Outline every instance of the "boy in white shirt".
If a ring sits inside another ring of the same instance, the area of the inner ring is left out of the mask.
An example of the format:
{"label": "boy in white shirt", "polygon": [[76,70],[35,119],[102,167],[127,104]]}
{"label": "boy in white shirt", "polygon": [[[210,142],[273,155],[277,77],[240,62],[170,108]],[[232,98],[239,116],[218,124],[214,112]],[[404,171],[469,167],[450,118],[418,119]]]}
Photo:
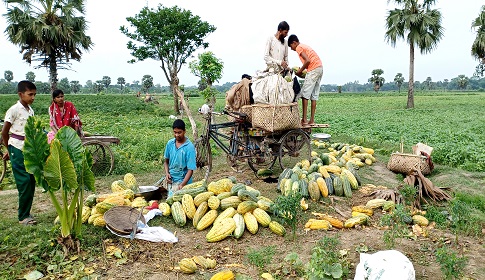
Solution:
{"label": "boy in white shirt", "polygon": [[28,117],[33,116],[34,112],[30,105],[33,103],[36,95],[36,85],[29,81],[22,81],[18,83],[17,89],[19,97],[19,101],[8,109],[5,116],[4,125],[1,133],[3,143],[8,149],[8,153],[4,153],[4,159],[10,159],[19,197],[18,218],[21,225],[34,225],[36,222],[30,213],[35,191],[35,179],[33,175],[28,173],[25,168],[23,152],[25,133],[24,129],[27,122]]}

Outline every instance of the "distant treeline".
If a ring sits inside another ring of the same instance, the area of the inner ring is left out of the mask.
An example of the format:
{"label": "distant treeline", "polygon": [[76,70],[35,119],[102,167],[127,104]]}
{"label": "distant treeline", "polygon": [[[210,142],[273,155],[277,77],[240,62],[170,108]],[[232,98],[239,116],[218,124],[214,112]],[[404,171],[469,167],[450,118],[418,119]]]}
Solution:
{"label": "distant treeline", "polygon": [[[94,82],[89,79],[83,86],[77,81],[70,81],[65,77],[58,82],[58,88],[63,90],[67,94],[93,94],[91,93],[128,94],[145,93],[143,86],[138,80],[132,83],[116,84],[103,84],[98,81]],[[434,82],[429,78],[425,81],[415,81],[414,86],[415,90],[423,91],[430,90],[458,90],[485,91],[485,78],[472,77],[470,78],[461,75],[455,78]],[[367,92],[374,91],[373,84],[368,82],[362,84],[356,81],[341,85],[333,84],[322,84],[320,88],[321,92]],[[16,93],[16,86],[18,81],[8,81],[5,79],[0,79],[0,94],[11,94]],[[400,90],[396,83],[392,82],[384,83],[380,89],[380,92],[385,91],[398,91],[407,92],[408,84],[406,81],[402,83]],[[149,88],[147,92],[151,94],[172,94],[171,90],[169,86],[163,86],[156,84]],[[188,86],[180,85],[181,88],[187,96],[198,96],[204,85],[198,86]],[[34,81],[37,87],[38,94],[50,94],[50,85],[48,82]],[[213,85],[214,89],[223,94],[238,82],[230,82],[219,85]]]}

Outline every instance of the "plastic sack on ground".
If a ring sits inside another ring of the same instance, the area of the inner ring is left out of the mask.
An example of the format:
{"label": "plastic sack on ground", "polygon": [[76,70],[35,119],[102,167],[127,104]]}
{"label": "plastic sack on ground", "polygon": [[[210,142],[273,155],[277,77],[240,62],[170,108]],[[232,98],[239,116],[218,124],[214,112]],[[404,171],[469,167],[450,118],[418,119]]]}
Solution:
{"label": "plastic sack on ground", "polygon": [[405,255],[398,251],[394,250],[389,250],[385,251],[380,251],[373,254],[360,253],[360,262],[356,269],[354,280],[382,280],[386,279],[401,280],[415,280],[415,270],[410,260]]}
{"label": "plastic sack on ground", "polygon": [[[138,220],[138,230],[141,230],[133,237],[136,239],[140,239],[153,242],[161,242],[174,243],[178,242],[178,238],[174,234],[167,230],[162,227],[150,227],[146,224],[145,224]],[[144,217],[146,222],[147,222],[157,215],[162,215],[162,212],[158,209],[153,209],[148,212]],[[130,235],[121,235],[113,231],[108,227],[107,227],[112,233],[118,236],[126,238],[130,238]]]}

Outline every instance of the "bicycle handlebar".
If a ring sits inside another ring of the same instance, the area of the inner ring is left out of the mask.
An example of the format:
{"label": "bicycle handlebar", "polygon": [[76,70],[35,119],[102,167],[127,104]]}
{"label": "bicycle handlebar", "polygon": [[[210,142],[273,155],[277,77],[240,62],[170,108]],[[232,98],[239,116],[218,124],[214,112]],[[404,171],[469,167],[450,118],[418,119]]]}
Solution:
{"label": "bicycle handlebar", "polygon": [[[206,114],[222,116],[223,115],[228,115],[237,118],[241,118],[245,119],[247,118],[247,114],[245,113],[233,111],[228,111],[225,109],[224,109],[220,112],[208,111]],[[200,110],[199,108],[199,113],[201,114],[205,114]]]}
{"label": "bicycle handlebar", "polygon": [[245,119],[247,118],[247,114],[245,113],[234,111],[229,112],[229,111],[224,110],[223,112],[228,115],[232,116],[233,117]]}

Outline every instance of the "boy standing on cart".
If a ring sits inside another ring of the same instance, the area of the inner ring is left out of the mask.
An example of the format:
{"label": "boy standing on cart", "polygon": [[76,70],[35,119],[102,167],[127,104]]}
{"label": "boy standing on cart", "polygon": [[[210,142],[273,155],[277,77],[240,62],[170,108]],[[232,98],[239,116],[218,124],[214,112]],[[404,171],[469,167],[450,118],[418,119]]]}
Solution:
{"label": "boy standing on cart", "polygon": [[167,181],[168,197],[172,196],[174,192],[182,188],[187,184],[192,182],[192,175],[196,167],[196,154],[194,145],[192,143],[185,135],[186,130],[184,120],[178,119],[174,121],[172,128],[173,128],[174,138],[168,141],[165,149],[164,156],[165,160],[164,165],[166,179]]}
{"label": "boy standing on cart", "polygon": [[[316,103],[319,97],[321,78],[322,80],[323,70],[322,63],[319,57],[311,47],[300,43],[298,37],[294,34],[288,37],[288,44],[290,48],[298,53],[300,59],[303,64],[296,73],[296,76],[304,78],[304,83],[301,89],[302,103],[302,115],[301,126],[306,126],[316,124],[314,119],[316,108]],[[308,100],[311,100],[311,114],[310,119],[307,123],[307,114]],[[304,70],[308,70],[305,76],[303,76]]]}

